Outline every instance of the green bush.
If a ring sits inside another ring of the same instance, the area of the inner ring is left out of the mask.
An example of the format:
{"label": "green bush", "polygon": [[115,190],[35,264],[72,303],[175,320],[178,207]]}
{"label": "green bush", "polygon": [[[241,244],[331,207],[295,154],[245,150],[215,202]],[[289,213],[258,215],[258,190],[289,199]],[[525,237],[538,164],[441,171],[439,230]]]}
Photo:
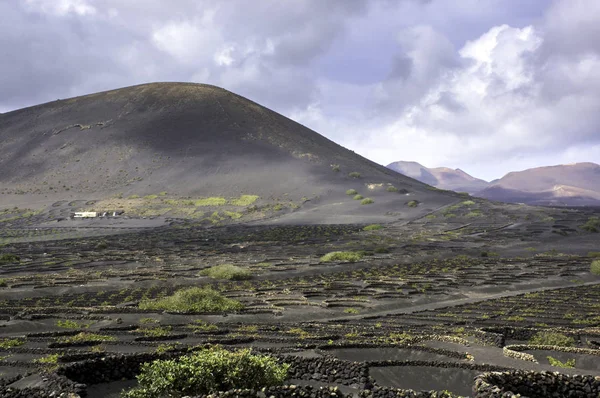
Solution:
{"label": "green bush", "polygon": [[574,368],[575,366],[575,359],[570,359],[565,362],[564,363],[550,356],[546,356],[551,366],[554,366],[564,368]]}
{"label": "green bush", "polygon": [[157,360],[151,363],[142,364],[141,372],[137,377],[139,386],[121,394],[121,398],[152,398],[194,396],[203,395],[234,389],[251,389],[258,390],[262,388],[282,384],[286,377],[289,368],[289,364],[279,364],[276,359],[268,356],[252,354],[251,348],[231,352],[216,346],[211,348],[200,351],[172,360]]}
{"label": "green bush", "polygon": [[230,200],[230,204],[236,206],[249,206],[251,205],[259,199],[259,195],[242,195],[238,198]]}
{"label": "green bush", "polygon": [[586,231],[596,233],[600,232],[600,218],[596,216],[594,216],[589,218],[587,222],[581,226],[581,230],[582,229]]}
{"label": "green bush", "polygon": [[346,192],[347,195],[352,196],[358,194],[358,192],[354,189],[348,189]]}
{"label": "green bush", "polygon": [[379,224],[370,224],[372,225],[368,225],[363,228],[364,231],[370,231],[379,230],[383,228],[383,226]]}
{"label": "green bush", "polygon": [[415,200],[412,200],[407,203],[408,208],[409,207],[414,208],[418,207],[419,203],[419,202]]}
{"label": "green bush", "polygon": [[159,197],[157,196],[159,195],[153,194],[149,195],[148,195],[143,198],[149,200],[153,200]]}
{"label": "green bush", "polygon": [[540,331],[529,340],[529,344],[536,345],[548,345],[564,347],[571,347],[575,345],[575,342],[573,338],[557,332],[547,331]]}
{"label": "green bush", "polygon": [[142,300],[139,305],[139,309],[156,310],[162,310],[178,312],[216,312],[237,311],[243,309],[243,304],[236,300],[230,299],[222,295],[217,291],[209,287],[192,287],[179,290],[171,296],[153,300]]}
{"label": "green bush", "polygon": [[386,189],[387,192],[399,192],[398,188],[397,188],[393,186],[388,186]]}
{"label": "green bush", "polygon": [[76,335],[58,338],[58,341],[64,343],[76,343],[94,341],[99,341],[97,342],[106,341],[117,341],[116,337],[92,333],[85,332],[81,332]]}
{"label": "green bush", "polygon": [[364,255],[362,252],[340,251],[331,252],[326,254],[320,258],[320,262],[332,262],[336,261],[349,262],[355,262],[361,260]]}
{"label": "green bush", "polygon": [[200,275],[209,277],[215,279],[240,280],[247,280],[252,278],[252,275],[250,271],[234,265],[232,264],[223,264],[215,266],[200,271]]}
{"label": "green bush", "polygon": [[361,200],[365,197],[361,196],[363,195],[357,194],[352,198],[355,200]]}
{"label": "green bush", "polygon": [[331,164],[331,167],[332,171],[337,172],[341,171],[340,170],[340,165],[338,164]]}
{"label": "green bush", "polygon": [[358,172],[350,172],[348,175],[349,177],[354,178],[360,178],[361,176],[362,175]]}
{"label": "green bush", "polygon": [[587,253],[588,258],[589,257],[596,258],[600,258],[600,252],[596,251],[591,251]]}
{"label": "green bush", "polygon": [[595,260],[591,263],[590,268],[590,270],[592,274],[596,275],[600,275],[600,260]]}
{"label": "green bush", "polygon": [[370,198],[366,198],[361,201],[361,205],[366,205],[374,203],[374,200]]}
{"label": "green bush", "polygon": [[20,257],[10,253],[8,253],[0,255],[0,264],[6,264],[20,262]]}
{"label": "green bush", "polygon": [[0,347],[1,349],[5,349],[15,347],[17,347],[25,344],[25,340],[24,340],[20,338],[12,338],[14,339],[8,338],[4,338],[6,339],[0,339]]}

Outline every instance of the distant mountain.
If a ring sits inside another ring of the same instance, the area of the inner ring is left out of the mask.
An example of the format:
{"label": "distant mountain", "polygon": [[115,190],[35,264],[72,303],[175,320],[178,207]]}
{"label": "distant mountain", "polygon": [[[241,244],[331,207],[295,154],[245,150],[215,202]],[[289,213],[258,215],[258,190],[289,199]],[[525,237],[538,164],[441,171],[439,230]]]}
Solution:
{"label": "distant mountain", "polygon": [[428,168],[416,162],[404,161],[390,163],[387,167],[391,169],[407,176],[418,180],[429,185],[442,189],[450,190],[458,192],[467,192],[471,194],[478,192],[486,188],[488,184],[486,181],[476,178],[459,169],[452,169],[444,167],[432,168]]}
{"label": "distant mountain", "polygon": [[516,172],[511,172],[500,179],[493,182],[487,187],[476,194],[476,196],[498,201],[539,205],[600,205],[600,165],[590,162],[534,168]]}

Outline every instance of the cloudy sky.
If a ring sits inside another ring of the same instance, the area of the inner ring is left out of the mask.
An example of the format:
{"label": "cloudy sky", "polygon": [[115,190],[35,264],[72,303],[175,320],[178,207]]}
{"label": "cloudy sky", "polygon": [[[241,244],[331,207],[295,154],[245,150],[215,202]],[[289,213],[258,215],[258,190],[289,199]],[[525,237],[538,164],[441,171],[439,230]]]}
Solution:
{"label": "cloudy sky", "polygon": [[444,166],[462,169],[488,181],[513,170],[562,163],[589,161],[600,163],[600,1],[594,0],[121,0],[0,0],[0,113],[48,101],[140,83],[158,81],[187,81],[215,84],[252,99],[299,122],[383,165],[398,160],[415,160],[429,167]]}

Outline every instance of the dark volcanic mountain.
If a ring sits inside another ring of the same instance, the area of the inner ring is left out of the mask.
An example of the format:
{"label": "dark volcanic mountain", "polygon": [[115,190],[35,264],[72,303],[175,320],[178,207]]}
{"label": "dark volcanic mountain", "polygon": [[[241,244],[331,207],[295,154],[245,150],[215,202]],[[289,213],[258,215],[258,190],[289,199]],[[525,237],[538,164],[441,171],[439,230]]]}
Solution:
{"label": "dark volcanic mountain", "polygon": [[480,191],[489,185],[486,181],[473,177],[459,169],[452,169],[444,167],[432,168],[428,168],[416,162],[402,161],[390,163],[387,167],[409,177],[414,178],[429,185],[442,189],[450,190],[458,192],[467,192],[471,194]]}
{"label": "dark volcanic mountain", "polygon": [[[156,83],[136,86],[48,103],[0,115],[0,200],[4,204],[41,203],[64,199],[90,198],[100,200],[115,196],[134,197],[168,192],[169,197],[237,197],[243,194],[259,196],[263,200],[302,203],[311,198],[311,205],[329,206],[332,215],[383,214],[406,209],[405,200],[415,199],[431,208],[457,200],[452,195],[433,192],[425,185],[361,157],[303,126],[247,99],[215,86],[180,83]],[[362,206],[344,193],[349,189],[355,189],[365,197],[376,197],[374,206]],[[386,189],[391,185],[401,190],[393,195]]]}
{"label": "dark volcanic mountain", "polygon": [[519,202],[538,205],[571,205],[594,206],[600,205],[600,165],[593,163],[576,163],[574,164],[534,168],[518,172],[511,172],[493,183],[487,188],[476,194],[477,196],[499,201],[517,203]]}

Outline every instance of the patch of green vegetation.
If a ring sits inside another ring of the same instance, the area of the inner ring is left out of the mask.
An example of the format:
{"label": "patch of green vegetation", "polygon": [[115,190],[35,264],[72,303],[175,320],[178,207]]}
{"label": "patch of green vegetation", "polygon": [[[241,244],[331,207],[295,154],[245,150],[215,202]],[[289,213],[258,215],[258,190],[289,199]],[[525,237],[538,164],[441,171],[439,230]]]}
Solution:
{"label": "patch of green vegetation", "polygon": [[430,219],[434,219],[438,217],[434,214],[430,214],[425,217],[425,218]]}
{"label": "patch of green vegetation", "polygon": [[518,315],[514,315],[506,318],[507,321],[523,321],[526,319],[522,316]]}
{"label": "patch of green vegetation", "polygon": [[167,194],[167,192],[165,191],[163,191],[159,193],[158,196],[166,196]]}
{"label": "patch of green vegetation", "polygon": [[600,232],[600,218],[596,216],[592,216],[594,217],[590,217],[586,223],[580,226],[580,228],[584,230],[589,232],[596,233]]}
{"label": "patch of green vegetation", "polygon": [[370,198],[365,198],[361,201],[361,205],[368,205],[374,203],[374,200]]}
{"label": "patch of green vegetation", "polygon": [[84,328],[87,329],[93,323],[79,322],[72,320],[67,319],[65,320],[57,320],[57,321],[56,325],[61,328],[70,329],[80,329]]}
{"label": "patch of green vegetation", "polygon": [[283,205],[278,203],[277,204],[273,206],[273,210],[276,211],[281,211],[283,209]]}
{"label": "patch of green vegetation", "polygon": [[230,218],[234,220],[242,218],[243,214],[239,212],[229,211],[223,211],[224,214]]}
{"label": "patch of green vegetation", "polygon": [[20,338],[6,338],[4,339],[0,339],[0,349],[6,349],[14,347],[17,347],[25,344],[25,340]]}
{"label": "patch of green vegetation", "polygon": [[10,253],[7,253],[0,255],[0,265],[3,264],[16,263],[20,262],[20,257]]}
{"label": "patch of green vegetation", "polygon": [[217,291],[209,287],[192,287],[179,290],[170,296],[153,300],[142,300],[139,305],[139,308],[145,310],[162,310],[178,312],[219,312],[236,311],[241,310],[244,306],[239,301],[227,298]]}
{"label": "patch of green vegetation", "polygon": [[202,206],[221,206],[226,205],[228,201],[225,198],[221,197],[207,197],[205,198],[197,199],[193,201],[194,205],[199,207]]}
{"label": "patch of green vegetation", "polygon": [[289,364],[279,364],[274,357],[252,354],[252,349],[245,349],[234,351],[230,351],[218,346],[216,346],[171,360],[159,360],[141,365],[141,373],[137,376],[138,386],[131,390],[122,393],[120,398],[152,398],[193,396],[204,395],[234,389],[251,389],[258,390],[262,388],[282,384],[287,376]]}
{"label": "patch of green vegetation", "polygon": [[351,314],[359,314],[360,311],[358,309],[354,308],[346,308],[344,311],[344,313]]}
{"label": "patch of green vegetation", "polygon": [[135,331],[143,334],[144,336],[149,337],[165,337],[169,335],[173,327],[169,326],[162,326],[164,327],[156,326],[158,327],[148,328],[140,328]]}
{"label": "patch of green vegetation", "polygon": [[33,363],[48,364],[57,364],[60,357],[60,354],[50,354],[40,358],[34,359]]}
{"label": "patch of green vegetation", "polygon": [[353,196],[353,195],[357,195],[359,193],[354,189],[349,189],[346,191],[346,195]]}
{"label": "patch of green vegetation", "polygon": [[540,331],[529,340],[529,344],[536,345],[548,345],[564,347],[572,347],[576,344],[573,338],[557,332],[547,331]]}
{"label": "patch of green vegetation", "polygon": [[352,198],[355,200],[361,200],[365,198],[362,195],[358,194],[357,194]]}
{"label": "patch of green vegetation", "polygon": [[470,206],[475,205],[475,202],[471,200],[466,200],[468,201],[464,201],[463,200],[462,205],[466,206]]}
{"label": "patch of green vegetation", "polygon": [[140,196],[136,194],[132,194],[134,195],[131,195],[127,198],[130,199],[136,199],[140,198]]}
{"label": "patch of green vegetation", "polygon": [[465,215],[465,217],[469,218],[482,217],[483,215],[483,213],[479,210],[473,210]]}
{"label": "patch of green vegetation", "polygon": [[214,279],[238,280],[247,280],[252,278],[252,275],[250,271],[234,265],[232,264],[222,264],[202,270],[199,274],[203,276],[207,276]]}
{"label": "patch of green vegetation", "polygon": [[386,189],[387,192],[392,192],[390,193],[399,192],[399,189],[393,186],[388,186]]}
{"label": "patch of green vegetation", "polygon": [[570,359],[563,363],[563,362],[550,356],[546,356],[551,366],[559,367],[564,368],[574,368],[576,363],[574,358]]}
{"label": "patch of green vegetation", "polygon": [[451,218],[456,217],[456,214],[452,213],[445,213],[442,215],[446,218]]}
{"label": "patch of green vegetation", "polygon": [[104,342],[115,341],[118,339],[113,336],[103,335],[95,333],[85,332],[81,332],[76,335],[72,336],[67,336],[59,338],[58,341],[64,343],[77,343],[93,341]]}
{"label": "patch of green vegetation", "polygon": [[150,194],[152,195],[148,195],[144,196],[144,199],[151,200],[157,199],[158,197],[158,195],[154,194]]}
{"label": "patch of green vegetation", "polygon": [[320,258],[320,262],[332,262],[336,261],[349,262],[355,262],[359,261],[363,258],[364,254],[362,252],[340,251],[335,251],[326,254]]}
{"label": "patch of green vegetation", "polygon": [[350,172],[348,175],[349,177],[354,178],[359,178],[361,177],[361,173],[357,172]]}
{"label": "patch of green vegetation", "polygon": [[371,224],[366,226],[362,229],[365,231],[371,231],[383,229],[383,226],[379,224]]}
{"label": "patch of green vegetation", "polygon": [[142,317],[139,321],[140,324],[146,325],[151,324],[155,324],[160,322],[158,319],[147,317],[143,318]]}
{"label": "patch of green vegetation", "polygon": [[596,258],[600,258],[600,252],[596,251],[590,251],[592,252],[588,252],[587,255],[589,257]]}
{"label": "patch of green vegetation", "polygon": [[600,260],[595,260],[591,263],[590,268],[590,272],[595,275],[600,275]]}
{"label": "patch of green vegetation", "polygon": [[234,206],[249,206],[253,204],[259,199],[259,195],[242,195],[238,198],[230,200],[229,204],[230,204]]}
{"label": "patch of green vegetation", "polygon": [[332,164],[330,165],[332,170],[332,171],[337,172],[339,172],[341,169],[339,164]]}
{"label": "patch of green vegetation", "polygon": [[480,253],[481,257],[497,257],[500,255],[496,252],[490,251],[483,251]]}
{"label": "patch of green vegetation", "polygon": [[405,204],[409,207],[414,208],[418,207],[419,203],[419,202],[415,200],[412,200],[410,201]]}

